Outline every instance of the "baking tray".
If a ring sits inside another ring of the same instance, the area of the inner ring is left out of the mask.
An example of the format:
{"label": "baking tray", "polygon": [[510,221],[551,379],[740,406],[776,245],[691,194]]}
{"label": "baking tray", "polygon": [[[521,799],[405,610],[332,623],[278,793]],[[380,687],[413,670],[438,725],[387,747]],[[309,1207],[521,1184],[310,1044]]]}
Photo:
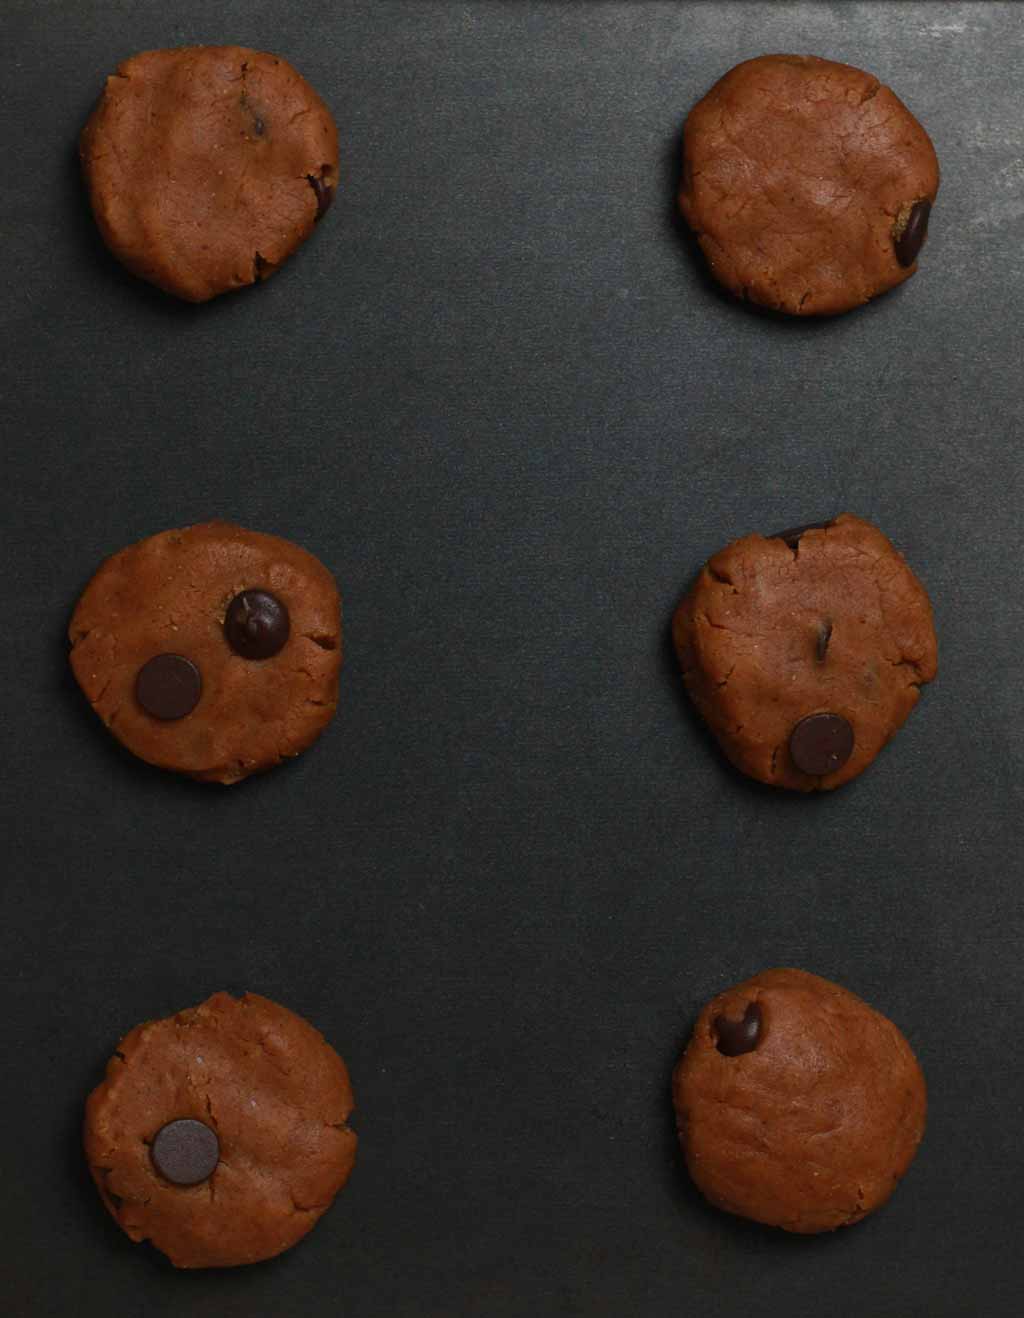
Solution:
{"label": "baking tray", "polygon": [[[1020,1312],[1023,864],[1021,301],[1024,294],[1024,143],[1020,83],[1024,9],[1013,4],[343,3],[51,3],[5,0],[2,360],[5,585],[3,838],[4,1022],[4,1311],[13,1315],[426,1316],[768,1314],[935,1318]],[[309,1017],[348,1059],[357,1093],[360,1152],[352,1183],[306,1242],[276,1262],[223,1273],[180,1274],[115,1229],[90,1185],[78,1145],[82,1101],[122,1031],[222,989],[260,991]],[[218,515],[304,543],[335,571],[345,595],[347,657],[338,719],[295,764],[229,790],[191,784],[133,762],[104,732],[69,679],[63,633],[76,597],[102,557],[139,537]],[[857,783],[814,800],[755,787],[732,771],[688,710],[667,640],[673,604],[706,556],[738,534],[818,519],[847,508],[878,522],[905,553],[934,598],[941,673],[893,744]],[[775,49],[815,53],[862,65],[896,88],[934,137],[944,177],[919,275],[866,309],[828,322],[787,322],[753,314],[714,291],[672,216],[681,122],[695,100],[737,60]],[[668,1098],[669,1071],[701,1004],[719,988],[774,964],[796,964],[844,983],[892,1017],[908,1034],[930,1080],[930,1126],[917,1163],[889,1206],[855,1229],[807,1241],[744,1224],[706,1208],[681,1172]],[[313,238],[270,283],[201,307],[180,305],[124,274],[98,242],[77,174],[74,141],[108,70],[138,48],[223,40],[283,53],[320,89],[337,116],[343,147],[341,196]]]}

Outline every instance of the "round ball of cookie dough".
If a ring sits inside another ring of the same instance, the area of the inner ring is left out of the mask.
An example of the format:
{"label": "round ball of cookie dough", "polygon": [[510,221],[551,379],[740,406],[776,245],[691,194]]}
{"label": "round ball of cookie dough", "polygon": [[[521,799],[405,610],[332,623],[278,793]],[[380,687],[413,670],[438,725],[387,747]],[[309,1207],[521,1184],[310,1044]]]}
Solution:
{"label": "round ball of cookie dough", "polygon": [[297,755],[317,738],[335,712],[342,650],[339,594],[329,570],[312,555],[293,543],[222,521],[157,534],[117,553],[102,564],[77,605],[70,623],[70,662],[76,678],[99,717],[123,745],[146,762],[202,780],[231,784]]}
{"label": "round ball of cookie dough", "polygon": [[238,999],[221,991],[196,1008],[136,1027],[122,1040],[106,1068],[106,1077],[87,1099],[84,1128],[85,1155],[104,1204],[124,1231],[135,1241],[149,1240],[179,1268],[223,1267],[258,1262],[288,1250],[316,1224],[351,1175],[358,1138],[346,1125],[354,1103],[345,1063],[308,1021],[269,1000],[249,992]]}
{"label": "round ball of cookie dough", "polygon": [[674,615],[673,638],[687,691],[728,758],[744,773],[764,783],[808,792],[835,788],[863,772],[898,729],[918,701],[920,686],[934,679],[937,669],[937,646],[930,603],[922,585],[889,540],[872,524],[844,513],[831,522],[766,536],[754,533],[732,543],[709,560]]}
{"label": "round ball of cookie dough", "polygon": [[726,1211],[796,1233],[818,1233],[857,1222],[887,1200],[914,1158],[925,1128],[926,1090],[922,1072],[904,1036],[893,1023],[844,988],[798,969],[771,969],[724,992],[705,1007],[673,1076],[673,1097],[680,1141],[691,1177],[710,1203]]}
{"label": "round ball of cookie dough", "polygon": [[714,277],[736,296],[777,311],[797,315],[825,315],[849,311],[912,276],[939,184],[938,162],[928,134],[896,95],[871,75],[851,66],[808,56],[768,55],[740,63],[719,80],[689,114],[684,131],[680,210],[696,234]]}
{"label": "round ball of cookie dough", "polygon": [[332,200],[338,177],[338,144],[336,126],[324,102],[294,68],[276,56],[234,46],[197,46],[143,52],[123,61],[111,78],[81,135],[80,155],[96,221],[109,250],[134,274],[185,300],[197,303],[268,277],[308,236]]}

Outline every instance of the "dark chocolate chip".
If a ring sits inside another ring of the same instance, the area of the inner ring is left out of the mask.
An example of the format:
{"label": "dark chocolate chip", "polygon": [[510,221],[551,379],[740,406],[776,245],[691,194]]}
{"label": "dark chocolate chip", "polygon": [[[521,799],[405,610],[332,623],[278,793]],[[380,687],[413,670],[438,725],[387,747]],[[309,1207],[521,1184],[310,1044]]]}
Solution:
{"label": "dark chocolate chip", "polygon": [[854,745],[854,732],[849,722],[839,714],[823,712],[807,716],[799,721],[792,730],[789,740],[790,754],[797,768],[808,775],[821,776],[835,772],[843,766],[851,755]]}
{"label": "dark chocolate chip", "polygon": [[187,1186],[201,1183],[211,1176],[219,1162],[219,1141],[215,1132],[203,1122],[188,1117],[172,1121],[161,1128],[153,1139],[150,1150],[151,1158],[158,1173],[166,1180],[176,1185]]}
{"label": "dark chocolate chip", "polygon": [[750,1002],[741,1020],[734,1020],[721,1015],[716,1016],[713,1025],[716,1036],[716,1047],[722,1054],[732,1057],[753,1051],[759,1045],[762,1022],[762,1012],[758,1003]]}
{"label": "dark chocolate chip", "polygon": [[170,721],[185,718],[198,704],[202,691],[201,673],[192,661],[180,655],[165,653],[150,659],[138,672],[135,685],[136,699],[145,712],[158,719]]}
{"label": "dark chocolate chip", "polygon": [[317,211],[314,222],[318,222],[329,208],[333,200],[333,189],[318,176],[314,175],[307,175],[308,180],[316,195]]}
{"label": "dark chocolate chip", "polygon": [[266,125],[260,113],[253,105],[243,90],[239,103],[242,110],[250,119],[253,133],[261,138],[266,132]]}
{"label": "dark chocolate chip", "polygon": [[833,630],[833,624],[829,619],[819,624],[816,647],[817,661],[822,662],[826,657]]}
{"label": "dark chocolate chip", "polygon": [[258,660],[274,657],[284,646],[290,635],[290,621],[287,607],[274,595],[262,589],[248,589],[235,596],[228,607],[224,622],[224,631],[228,643],[235,652],[247,659]]}
{"label": "dark chocolate chip", "polygon": [[782,538],[792,549],[796,547],[802,535],[807,531],[815,529],[825,529],[834,525],[832,520],[820,522],[805,524],[772,534],[766,538]]}
{"label": "dark chocolate chip", "polygon": [[929,200],[920,200],[913,206],[902,231],[894,240],[894,249],[897,260],[904,267],[908,267],[914,263],[926,238],[931,207]]}

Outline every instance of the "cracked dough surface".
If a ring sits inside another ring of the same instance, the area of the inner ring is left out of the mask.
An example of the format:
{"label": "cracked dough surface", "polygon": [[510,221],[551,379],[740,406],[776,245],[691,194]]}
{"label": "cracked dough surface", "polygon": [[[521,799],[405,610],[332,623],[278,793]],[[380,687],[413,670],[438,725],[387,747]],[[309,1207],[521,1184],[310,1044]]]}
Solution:
{"label": "cracked dough surface", "polygon": [[[222,521],[163,532],[117,552],[100,567],[76,607],[69,628],[71,666],[80,686],[103,722],[121,743],[146,762],[200,779],[230,784],[300,753],[317,738],[335,712],[342,651],[340,600],[332,575],[314,556],[293,543]],[[290,614],[290,637],[282,650],[271,658],[251,661],[233,652],[223,634],[226,607],[240,590],[266,588],[284,602]],[[182,720],[162,721],[147,714],[135,700],[135,680],[142,665],[159,653],[183,654],[200,668],[203,686],[198,706]]]}
{"label": "cracked dough surface", "polygon": [[[268,1259],[291,1247],[315,1225],[347,1180],[354,1164],[357,1136],[345,1125],[354,1103],[344,1061],[306,1020],[269,1000],[249,992],[238,999],[220,991],[196,1008],[134,1028],[122,1041],[107,1066],[105,1079],[87,1099],[84,1132],[85,1155],[104,1203],[123,1230],[135,1241],[148,1239],[180,1268],[231,1266]],[[164,1181],[153,1168],[148,1146],[163,1124],[185,1116],[214,1127],[220,1144],[220,1161],[208,1181],[188,1188]]]}
{"label": "cracked dough surface", "polygon": [[696,234],[714,277],[737,296],[788,314],[834,314],[850,310],[911,277],[918,265],[901,266],[892,245],[917,200],[934,201],[939,185],[938,161],[927,133],[896,95],[871,75],[851,66],[808,56],[767,55],[736,65],[693,108],[685,123],[680,210]]}
{"label": "cracked dough surface", "polygon": [[[673,638],[687,690],[730,761],[744,773],[767,784],[805,791],[834,789],[861,773],[900,727],[918,700],[920,685],[934,679],[937,669],[937,646],[929,597],[901,555],[877,527],[850,514],[841,514],[826,528],[805,531],[794,548],[779,538],[751,534],[731,544],[710,559],[674,615]],[[793,764],[788,747],[791,730],[802,717],[824,711],[840,714],[855,732],[853,752],[839,771],[820,777],[806,775]]]}
{"label": "cracked dough surface", "polygon": [[[773,969],[721,993],[704,1008],[672,1080],[680,1141],[691,1177],[708,1200],[723,1210],[801,1234],[826,1231],[857,1222],[887,1200],[914,1158],[925,1128],[926,1092],[923,1074],[904,1036],[893,1023],[843,987],[798,969]],[[762,1011],[761,1040],[753,1051],[729,1058],[717,1050],[714,1022],[718,1015],[739,1020],[752,1000]]]}
{"label": "cracked dough surface", "polygon": [[296,70],[279,57],[234,46],[196,46],[143,52],[123,61],[111,77],[81,136],[80,155],[95,217],[107,247],[134,274],[187,301],[201,302],[269,276],[309,235],[323,208],[311,179],[332,190],[338,178],[338,143],[335,123],[324,102]]}

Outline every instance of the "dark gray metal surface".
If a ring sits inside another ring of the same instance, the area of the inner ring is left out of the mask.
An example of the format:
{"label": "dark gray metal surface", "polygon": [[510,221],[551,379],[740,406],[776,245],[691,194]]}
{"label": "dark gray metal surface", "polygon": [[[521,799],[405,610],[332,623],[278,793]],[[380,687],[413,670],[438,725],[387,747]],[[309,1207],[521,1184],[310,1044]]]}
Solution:
{"label": "dark gray metal surface", "polygon": [[[1024,292],[1023,9],[1012,4],[303,3],[148,4],[4,0],[4,188],[0,191],[5,639],[3,662],[4,1014],[4,1311],[16,1315],[351,1315],[362,1318],[785,1314],[798,1318],[1003,1318],[1020,1308],[1022,873],[1021,299]],[[279,1262],[222,1274],[181,1275],[119,1234],[88,1184],[77,1143],[82,1101],[122,1031],[224,988],[264,992],[308,1016],[347,1057],[356,1087],[361,1150],[351,1185],[309,1239]],[[129,759],[105,734],[68,678],[62,633],[78,593],[102,557],[147,533],[221,515],[304,543],[336,572],[345,594],[347,661],[336,723],[295,765],[228,791],[181,782]],[[733,773],[687,710],[669,651],[667,625],[677,597],[707,554],[738,534],[822,518],[845,508],[876,520],[904,551],[934,597],[941,673],[900,735],[865,777],[833,796],[809,800],[756,788]],[[773,49],[815,53],[865,66],[896,89],[933,135],[944,177],[919,275],[874,306],[828,323],[780,323],[738,308],[711,289],[671,216],[680,126],[690,105],[735,61]],[[688,1186],[675,1152],[668,1096],[669,1069],[702,1001],[727,984],[772,964],[795,964],[839,980],[889,1014],[907,1033],[930,1079],[931,1124],[917,1164],[889,1207],[857,1228],[809,1241],[766,1232],[707,1210]],[[284,54],[335,109],[343,146],[341,195],[309,244],[268,285],[192,309],[124,275],[98,243],[76,173],[74,141],[108,70],[136,49],[201,41],[249,44]]]}

